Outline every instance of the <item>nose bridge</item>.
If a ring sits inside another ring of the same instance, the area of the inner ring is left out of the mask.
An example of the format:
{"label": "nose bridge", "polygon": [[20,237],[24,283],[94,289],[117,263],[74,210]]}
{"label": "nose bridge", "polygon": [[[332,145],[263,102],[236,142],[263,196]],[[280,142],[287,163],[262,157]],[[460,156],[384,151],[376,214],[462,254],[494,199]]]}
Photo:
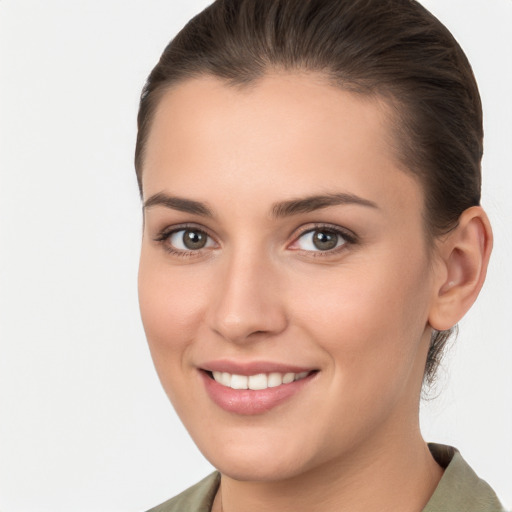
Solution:
{"label": "nose bridge", "polygon": [[270,336],[276,334],[284,329],[286,325],[286,318],[283,306],[280,300],[277,270],[270,257],[257,249],[242,248],[232,250],[225,257],[222,268],[217,277],[218,289],[216,305],[212,303],[211,328],[224,338],[233,342],[241,343],[259,336]]}

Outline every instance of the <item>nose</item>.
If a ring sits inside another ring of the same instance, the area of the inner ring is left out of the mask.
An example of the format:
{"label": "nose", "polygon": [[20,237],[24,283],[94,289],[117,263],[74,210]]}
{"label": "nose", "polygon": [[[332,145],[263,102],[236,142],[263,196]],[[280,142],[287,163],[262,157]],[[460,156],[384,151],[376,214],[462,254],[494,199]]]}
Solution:
{"label": "nose", "polygon": [[287,323],[284,300],[279,285],[279,279],[277,269],[273,268],[272,263],[261,256],[246,253],[235,255],[223,262],[223,268],[216,277],[217,290],[215,303],[211,305],[209,315],[210,328],[218,335],[231,342],[241,344],[269,338],[275,336],[286,329]]}

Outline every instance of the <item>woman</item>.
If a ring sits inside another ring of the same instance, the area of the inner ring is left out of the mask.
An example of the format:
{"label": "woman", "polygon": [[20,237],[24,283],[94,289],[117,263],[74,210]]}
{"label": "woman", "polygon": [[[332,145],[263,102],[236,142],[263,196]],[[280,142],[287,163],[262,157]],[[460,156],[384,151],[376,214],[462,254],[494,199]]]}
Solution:
{"label": "woman", "polygon": [[210,510],[214,511],[291,510],[498,511],[502,507],[491,488],[477,477],[453,448],[426,444],[419,430],[418,407],[423,383],[432,381],[447,338],[478,295],[484,281],[492,245],[492,233],[487,216],[479,205],[482,122],[480,98],[469,63],[450,33],[418,3],[407,0],[219,0],[193,19],[170,44],[149,77],[141,98],[135,165],[144,205],[144,228],[139,277],[140,308],[152,356],[164,389],[198,447],[219,471],[154,511]]}

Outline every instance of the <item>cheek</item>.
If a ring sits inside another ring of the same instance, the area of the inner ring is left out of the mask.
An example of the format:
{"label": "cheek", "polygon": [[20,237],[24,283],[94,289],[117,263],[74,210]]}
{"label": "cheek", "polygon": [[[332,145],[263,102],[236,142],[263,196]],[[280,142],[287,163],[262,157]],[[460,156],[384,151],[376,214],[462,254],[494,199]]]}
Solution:
{"label": "cheek", "polygon": [[357,266],[341,268],[336,278],[317,276],[314,295],[295,292],[297,309],[293,316],[301,319],[300,327],[324,352],[330,360],[326,373],[331,400],[326,399],[318,416],[323,418],[326,426],[325,437],[336,443],[356,443],[372,430],[387,421],[393,421],[391,411],[401,410],[399,417],[407,417],[414,408],[421,385],[426,354],[424,341],[427,316],[427,290],[421,257],[415,261],[413,256],[407,261],[394,258],[380,260],[379,264],[364,264],[365,273]]}
{"label": "cheek", "polygon": [[185,354],[196,337],[196,331],[204,314],[208,294],[201,284],[205,282],[198,276],[191,275],[186,266],[174,268],[146,254],[143,248],[140,262],[139,271],[138,285],[141,316],[152,357],[158,373],[163,382],[173,375],[173,371],[178,367],[182,368]]}
{"label": "cheek", "polygon": [[293,295],[300,298],[295,301],[297,309],[293,316],[301,320],[302,328],[309,331],[312,338],[317,340],[336,363],[335,367],[340,373],[340,379],[347,375],[369,375],[373,373],[399,371],[401,367],[405,371],[414,363],[426,327],[428,315],[428,267],[422,252],[401,256],[390,250],[374,255],[370,258],[361,258],[347,265],[316,276],[315,283],[315,293],[303,294],[299,288],[305,288],[299,282]]}

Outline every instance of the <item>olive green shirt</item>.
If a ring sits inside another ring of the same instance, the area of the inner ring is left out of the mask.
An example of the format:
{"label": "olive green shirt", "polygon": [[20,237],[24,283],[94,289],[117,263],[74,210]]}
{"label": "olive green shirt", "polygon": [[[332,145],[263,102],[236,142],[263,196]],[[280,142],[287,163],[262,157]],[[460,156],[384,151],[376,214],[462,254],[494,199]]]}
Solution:
{"label": "olive green shirt", "polygon": [[[451,447],[437,444],[428,444],[435,459],[445,470],[443,475],[434,493],[423,510],[423,512],[501,512],[505,511],[491,487],[484,481],[480,479],[465,461],[457,450]],[[215,472],[177,496],[148,511],[149,512],[210,512],[214,498],[220,483],[220,476],[219,472]]]}

